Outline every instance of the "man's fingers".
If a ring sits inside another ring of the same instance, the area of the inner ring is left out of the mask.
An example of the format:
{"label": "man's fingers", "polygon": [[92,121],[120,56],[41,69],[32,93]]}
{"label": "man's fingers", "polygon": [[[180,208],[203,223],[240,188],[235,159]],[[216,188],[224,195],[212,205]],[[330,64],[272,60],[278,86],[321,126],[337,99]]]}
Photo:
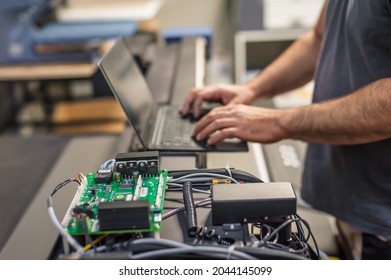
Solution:
{"label": "man's fingers", "polygon": [[198,95],[193,102],[193,109],[192,107],[194,117],[197,118],[200,116],[202,103],[204,102],[205,98],[203,95]]}
{"label": "man's fingers", "polygon": [[206,138],[216,132],[216,131],[224,129],[229,127],[233,127],[237,125],[237,121],[233,118],[227,117],[222,117],[206,124],[196,135],[196,139],[198,140],[202,140]]}
{"label": "man's fingers", "polygon": [[198,118],[200,116],[202,104],[205,101],[209,101],[219,99],[218,94],[217,96],[218,93],[215,88],[205,88],[203,89],[202,89],[198,92],[193,101],[193,106],[192,108],[194,117]]}
{"label": "man's fingers", "polygon": [[198,121],[195,125],[193,129],[192,135],[195,136],[208,125],[208,124],[212,122],[218,117],[215,112],[215,109],[214,109],[211,111]]}
{"label": "man's fingers", "polygon": [[196,97],[198,92],[201,89],[197,88],[193,88],[187,96],[182,104],[181,109],[182,110],[180,110],[183,115],[187,115],[190,111],[190,108]]}
{"label": "man's fingers", "polygon": [[213,145],[225,139],[230,138],[238,137],[238,132],[240,130],[236,127],[228,127],[218,131],[210,136],[207,142],[208,145]]}
{"label": "man's fingers", "polygon": [[231,107],[227,106],[221,106],[213,109],[201,119],[196,123],[193,129],[193,136],[197,136],[198,133],[211,123],[216,122],[216,123],[220,123],[224,117],[225,118],[232,117]]}

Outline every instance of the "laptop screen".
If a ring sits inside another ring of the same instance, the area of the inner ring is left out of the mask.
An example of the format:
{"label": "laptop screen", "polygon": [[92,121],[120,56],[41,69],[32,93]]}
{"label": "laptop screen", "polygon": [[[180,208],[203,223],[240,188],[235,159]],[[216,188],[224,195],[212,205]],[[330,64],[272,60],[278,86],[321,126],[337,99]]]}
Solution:
{"label": "laptop screen", "polygon": [[142,143],[144,147],[146,147],[148,134],[147,129],[149,118],[152,110],[155,110],[156,106],[157,106],[153,99],[152,94],[142,74],[139,69],[137,64],[123,39],[119,39],[99,62],[98,64],[104,75],[114,95],[122,107],[130,123],[134,129],[139,139]]}

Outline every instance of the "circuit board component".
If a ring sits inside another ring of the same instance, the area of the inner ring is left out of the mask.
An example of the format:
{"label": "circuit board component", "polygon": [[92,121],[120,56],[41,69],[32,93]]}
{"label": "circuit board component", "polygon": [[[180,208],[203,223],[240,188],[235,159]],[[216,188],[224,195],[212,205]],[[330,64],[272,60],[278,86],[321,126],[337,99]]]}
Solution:
{"label": "circuit board component", "polygon": [[[165,169],[153,174],[138,172],[132,170],[132,174],[117,172],[100,172],[87,174],[87,184],[74,199],[63,221],[63,225],[71,235],[114,233],[152,232],[160,229],[168,173]],[[110,175],[110,181],[107,179]]]}

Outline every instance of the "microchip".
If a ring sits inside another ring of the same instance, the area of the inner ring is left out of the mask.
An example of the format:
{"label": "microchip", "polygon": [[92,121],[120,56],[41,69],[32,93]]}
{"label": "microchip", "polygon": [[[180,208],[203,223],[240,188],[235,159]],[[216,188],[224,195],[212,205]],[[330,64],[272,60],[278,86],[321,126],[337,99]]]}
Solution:
{"label": "microchip", "polygon": [[113,172],[109,170],[101,170],[96,174],[95,179],[95,183],[97,184],[101,184],[105,183],[107,184],[111,182],[113,176]]}
{"label": "microchip", "polygon": [[130,184],[121,184],[123,185],[119,185],[118,188],[119,189],[128,189],[132,188],[132,185]]}

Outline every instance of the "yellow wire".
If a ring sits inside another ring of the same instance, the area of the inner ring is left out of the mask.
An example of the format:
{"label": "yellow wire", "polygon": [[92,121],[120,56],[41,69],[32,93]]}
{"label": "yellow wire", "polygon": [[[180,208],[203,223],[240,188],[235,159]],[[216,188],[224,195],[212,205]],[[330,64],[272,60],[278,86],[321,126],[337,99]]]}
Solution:
{"label": "yellow wire", "polygon": [[[105,234],[100,236],[94,240],[93,241],[94,245],[95,244],[101,241],[109,235]],[[87,251],[87,250],[91,249],[92,245],[93,244],[87,244],[87,245],[83,247],[83,251]]]}

